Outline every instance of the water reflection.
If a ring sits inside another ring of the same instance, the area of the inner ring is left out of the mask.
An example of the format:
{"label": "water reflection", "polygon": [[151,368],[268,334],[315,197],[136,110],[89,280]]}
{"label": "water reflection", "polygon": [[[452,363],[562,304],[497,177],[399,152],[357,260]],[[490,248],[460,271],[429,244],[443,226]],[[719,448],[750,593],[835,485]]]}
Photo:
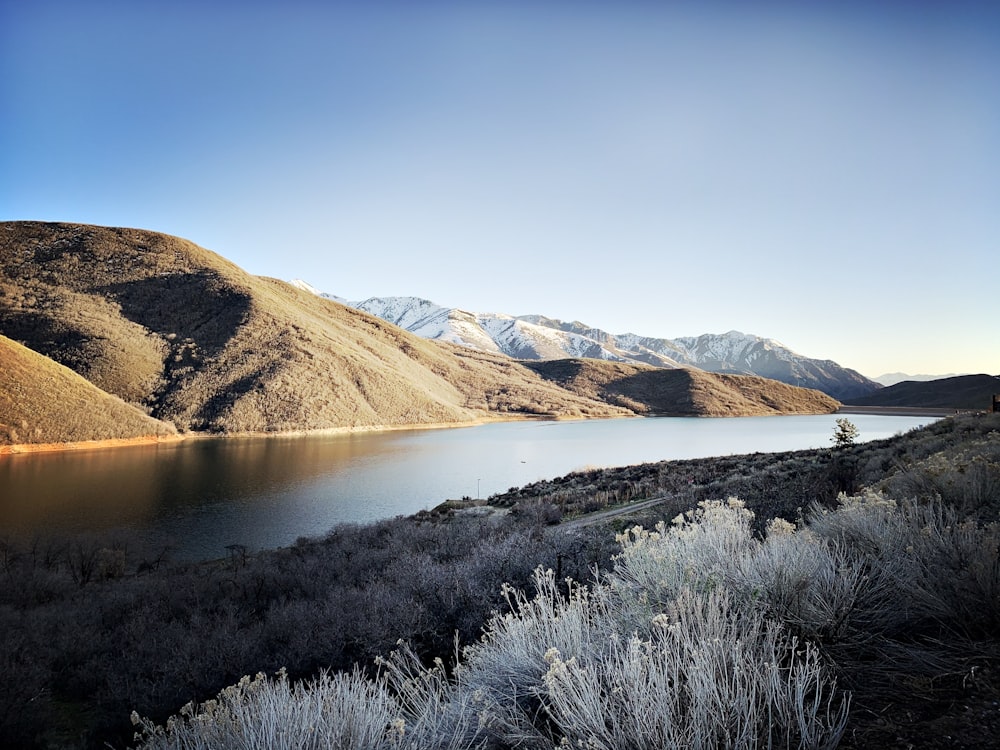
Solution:
{"label": "water reflection", "polygon": [[[339,522],[365,522],[431,507],[448,498],[487,495],[582,468],[729,454],[829,446],[836,416],[819,416],[728,419],[663,418],[546,423],[534,422],[492,424],[473,428],[333,436],[213,439],[95,451],[11,456],[0,459],[0,534],[22,536],[54,531],[72,533],[124,528],[151,546],[172,545],[180,558],[216,557],[225,554],[225,545],[237,543],[256,549],[290,544],[299,536],[321,535]],[[864,441],[884,437],[933,421],[929,418],[852,415]]]}

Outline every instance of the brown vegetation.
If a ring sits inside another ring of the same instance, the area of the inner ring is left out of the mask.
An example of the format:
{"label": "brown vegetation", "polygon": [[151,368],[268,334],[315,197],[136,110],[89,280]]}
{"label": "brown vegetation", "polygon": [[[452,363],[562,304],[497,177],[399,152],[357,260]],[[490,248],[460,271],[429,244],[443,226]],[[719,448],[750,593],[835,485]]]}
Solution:
{"label": "brown vegetation", "polygon": [[666,369],[636,364],[627,364],[597,360],[572,359],[524,363],[540,375],[580,394],[623,406],[637,413],[677,416],[760,416],[772,414],[815,413],[832,413],[839,405],[837,401],[816,390],[800,388],[756,376],[717,374],[695,369]]}
{"label": "brown vegetation", "polygon": [[172,427],[148,416],[140,410],[101,390],[69,369],[5,337],[0,336],[0,415],[0,450],[6,445],[59,443],[172,435],[176,432]]}
{"label": "brown vegetation", "polygon": [[[235,433],[381,427],[466,422],[523,416],[553,418],[605,417],[652,413],[735,415],[834,411],[837,403],[814,392],[758,378],[710,375],[699,371],[673,372],[587,361],[524,364],[503,356],[423,339],[375,317],[303,291],[281,281],[252,276],[225,259],[182,239],[150,231],[34,222],[0,223],[0,333],[67,367],[97,386],[181,431]],[[561,377],[559,367],[584,370],[585,376]],[[49,399],[64,400],[59,391],[48,391]],[[58,435],[58,424],[45,431]]]}

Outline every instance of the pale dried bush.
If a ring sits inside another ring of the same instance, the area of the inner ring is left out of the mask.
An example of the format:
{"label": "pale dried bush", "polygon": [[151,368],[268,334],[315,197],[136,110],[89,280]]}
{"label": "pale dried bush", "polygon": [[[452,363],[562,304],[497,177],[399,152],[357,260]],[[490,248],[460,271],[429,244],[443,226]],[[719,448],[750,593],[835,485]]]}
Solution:
{"label": "pale dried bush", "polygon": [[702,594],[684,589],[666,613],[656,616],[651,637],[613,635],[596,658],[563,657],[558,651],[549,652],[550,667],[544,678],[546,709],[570,747],[624,750],[676,748],[836,747],[846,725],[848,701],[837,694],[835,683],[814,648],[789,637],[780,624],[737,609],[724,591]]}
{"label": "pale dried bush", "polygon": [[855,565],[865,569],[865,581],[858,588],[866,591],[868,614],[856,626],[870,635],[877,633],[954,633],[974,638],[995,632],[1000,623],[1000,525],[992,523],[984,525],[962,519],[957,510],[939,501],[922,502],[914,500],[897,502],[875,493],[857,497],[843,497],[837,511],[814,509],[808,526],[816,533],[851,552]]}
{"label": "pale dried bush", "polygon": [[881,484],[886,491],[899,498],[936,499],[959,510],[964,515],[976,516],[984,520],[1000,519],[1000,433],[993,432],[953,448],[944,450],[908,464]]}
{"label": "pale dried bush", "polygon": [[[766,618],[764,608],[747,607],[735,592],[740,562],[762,548],[749,532],[752,515],[736,500],[706,504],[673,526],[650,533],[637,529],[621,537],[622,549],[613,573],[590,587],[567,581],[565,592],[551,570],[536,570],[534,596],[505,587],[510,613],[493,616],[479,641],[463,650],[449,678],[441,661],[425,669],[407,648],[380,662],[383,670],[371,684],[356,675],[343,700],[372,700],[372,696],[391,696],[372,705],[389,707],[384,711],[346,707],[336,709],[372,723],[362,734],[376,747],[471,748],[534,748],[787,747],[834,748],[846,726],[848,702],[814,646],[793,636],[779,620]],[[295,736],[309,705],[322,705],[315,696],[326,684],[290,689],[279,679],[265,700],[237,692],[227,693],[224,700],[260,704],[260,708],[233,707],[216,719],[217,703],[159,729],[146,721],[147,747],[195,747],[237,712],[241,728],[260,709],[262,724],[276,721],[285,700]],[[332,729],[322,729],[327,745],[354,748]],[[228,747],[227,740],[219,737],[214,747]],[[147,744],[167,737],[172,744]],[[320,728],[319,717],[308,724]],[[400,727],[398,736],[386,728]]]}
{"label": "pale dried bush", "polygon": [[140,731],[136,736],[146,748],[195,750],[225,748],[270,750],[274,748],[341,748],[345,750],[366,750],[378,748],[415,748],[420,746],[406,740],[406,728],[400,707],[381,682],[367,679],[356,673],[324,674],[309,683],[290,684],[282,671],[273,680],[260,673],[255,678],[245,677],[219,694],[218,698],[199,705],[188,704],[163,727],[157,726],[133,713],[132,721]]}

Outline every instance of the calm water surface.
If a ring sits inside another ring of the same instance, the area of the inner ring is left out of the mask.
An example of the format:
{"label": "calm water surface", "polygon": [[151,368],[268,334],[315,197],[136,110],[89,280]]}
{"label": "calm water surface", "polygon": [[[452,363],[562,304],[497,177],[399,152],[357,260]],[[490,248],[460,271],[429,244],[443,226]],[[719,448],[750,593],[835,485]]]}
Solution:
{"label": "calm water surface", "polygon": [[[586,468],[616,466],[663,460],[828,447],[837,415],[737,418],[647,418],[561,422],[513,422],[465,428],[354,435],[193,440],[177,444],[0,458],[0,537],[30,536],[44,532],[75,533],[123,529],[153,547],[172,545],[174,558],[194,559],[224,556],[228,544],[242,544],[251,549],[284,546],[301,536],[320,535],[342,522],[366,522],[430,508],[448,498],[485,497],[508,488]],[[850,415],[865,441],[887,437],[931,422],[934,418]]]}

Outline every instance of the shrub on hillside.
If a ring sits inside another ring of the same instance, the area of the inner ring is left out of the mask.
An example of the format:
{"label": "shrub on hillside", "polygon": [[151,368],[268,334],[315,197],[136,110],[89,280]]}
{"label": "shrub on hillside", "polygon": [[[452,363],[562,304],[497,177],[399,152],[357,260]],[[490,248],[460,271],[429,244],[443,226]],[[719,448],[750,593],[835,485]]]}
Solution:
{"label": "shrub on hillside", "polygon": [[[440,661],[426,669],[406,648],[383,662],[383,671],[374,677],[352,676],[352,696],[387,695],[388,712],[371,716],[363,735],[381,738],[369,747],[526,748],[836,747],[846,729],[851,698],[838,687],[838,679],[858,688],[871,683],[862,700],[887,687],[900,691],[964,675],[986,654],[1000,629],[1000,529],[963,520],[939,503],[898,503],[876,492],[856,497],[842,497],[836,509],[815,506],[799,529],[781,518],[770,522],[765,535],[754,533],[753,515],[739,500],[711,501],[651,530],[634,528],[619,536],[620,551],[610,572],[589,586],[569,581],[564,590],[551,571],[536,571],[534,596],[506,587],[511,612],[493,616],[479,641],[463,650],[449,677]],[[259,709],[229,711],[221,728],[212,702],[161,729],[145,721],[143,739],[147,748],[200,747],[204,738],[224,730],[241,739],[261,735]],[[322,697],[329,688],[313,685],[290,692],[280,676],[259,688],[281,707],[264,713],[270,723],[287,713],[299,727],[303,712],[312,712],[310,726],[332,727]],[[337,747],[357,747],[335,726],[316,739]],[[340,707],[349,717],[363,714],[363,706]]]}
{"label": "shrub on hillside", "polygon": [[[492,617],[480,641],[464,649],[451,679],[445,679],[441,664],[425,669],[404,652],[383,662],[385,668],[369,688],[355,687],[359,696],[384,688],[398,703],[396,716],[379,716],[366,733],[383,737],[374,747],[552,748],[565,747],[644,748],[681,747],[835,747],[846,725],[848,699],[836,689],[836,680],[814,646],[793,636],[779,620],[766,617],[763,609],[741,606],[744,600],[715,578],[722,560],[753,549],[746,510],[737,503],[708,504],[674,529],[622,537],[622,552],[610,577],[589,587],[570,582],[564,595],[552,571],[536,571],[534,597],[506,588],[512,612]],[[199,747],[203,737],[220,729],[210,709],[174,721],[167,730],[143,724],[147,748]],[[298,717],[305,703],[316,707],[315,727],[330,724],[318,696],[297,695],[286,711]],[[251,737],[259,735],[258,718],[250,711],[239,712],[250,725],[233,727],[234,736]],[[353,747],[334,729],[318,741],[340,747]],[[265,689],[287,694],[280,679]],[[410,726],[419,744],[405,743]],[[665,581],[643,575],[665,570]],[[685,566],[684,555],[697,553]]]}
{"label": "shrub on hillside", "polygon": [[506,517],[474,517],[461,514],[444,523],[397,518],[366,526],[340,526],[321,539],[304,539],[292,547],[201,564],[171,565],[163,560],[163,551],[143,553],[134,539],[102,537],[0,543],[0,665],[4,666],[7,686],[0,689],[0,745],[105,747],[105,741],[121,745],[131,734],[127,716],[133,708],[161,722],[187,700],[204,700],[244,675],[286,667],[293,679],[316,676],[321,669],[350,669],[357,663],[370,670],[376,656],[387,653],[402,637],[425,659],[452,649],[457,634],[463,644],[475,639],[491,612],[504,605],[501,584],[529,585],[533,569],[540,563],[579,578],[610,555],[612,539],[591,532],[574,535]]}

